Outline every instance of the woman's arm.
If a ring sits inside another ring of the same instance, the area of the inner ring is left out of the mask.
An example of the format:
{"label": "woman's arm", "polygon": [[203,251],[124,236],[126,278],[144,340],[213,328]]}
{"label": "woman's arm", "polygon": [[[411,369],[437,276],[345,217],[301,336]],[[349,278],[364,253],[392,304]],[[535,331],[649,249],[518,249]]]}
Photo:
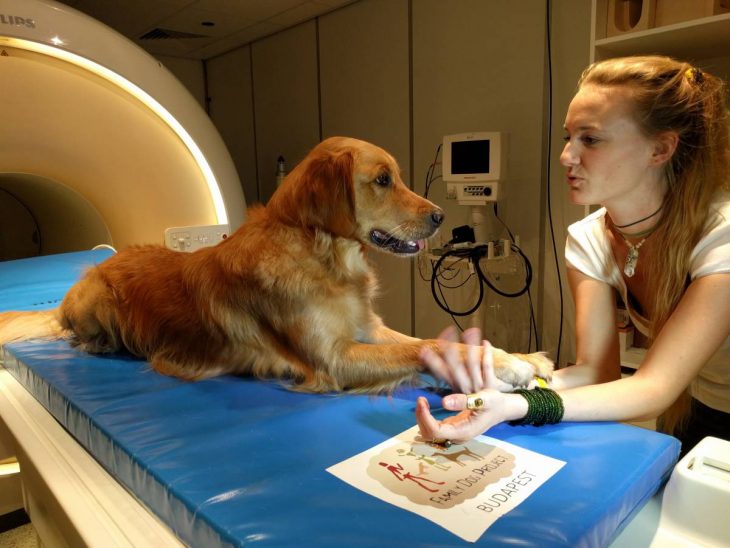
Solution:
{"label": "woman's arm", "polygon": [[656,417],[671,405],[697,375],[704,365],[730,335],[730,274],[714,274],[697,279],[691,283],[679,304],[659,334],[636,373],[628,378],[605,384],[585,387],[561,392],[565,406],[564,420],[629,420]]}
{"label": "woman's arm", "polygon": [[620,362],[616,318],[615,291],[610,285],[589,277],[575,269],[567,268],[567,276],[575,304],[576,314],[576,364],[556,371],[553,380],[553,388],[557,390],[591,384],[606,382],[620,378]]}
{"label": "woman's arm", "polygon": [[[661,331],[636,373],[630,377],[600,384],[572,388],[560,391],[565,411],[563,419],[569,421],[621,421],[656,417],[668,407],[686,388],[711,356],[730,335],[730,274],[713,274],[693,281],[674,312]],[[457,441],[469,439],[498,423],[523,418],[527,408],[523,397],[516,394],[504,394],[493,390],[483,391],[485,406],[481,411],[463,411],[466,407],[466,395],[454,394],[444,397],[443,404],[446,409],[463,412],[444,421],[438,421],[432,417],[425,400],[419,399],[416,409],[417,420],[423,436],[427,439],[445,438]]]}
{"label": "woman's arm", "polygon": [[[568,276],[576,307],[577,363],[553,373],[552,386],[555,390],[608,381],[620,378],[620,371],[614,290],[608,285],[569,268]],[[447,328],[438,337],[442,343],[438,353],[428,349],[421,354],[421,359],[434,376],[448,382],[454,391],[467,393],[480,391],[485,388],[495,388],[501,391],[512,390],[511,386],[497,380],[493,383],[485,383],[480,370],[484,367],[479,364],[479,353],[463,358],[454,345],[459,339],[454,328]],[[481,345],[481,335],[478,329],[472,328],[463,332],[463,342],[471,347]]]}

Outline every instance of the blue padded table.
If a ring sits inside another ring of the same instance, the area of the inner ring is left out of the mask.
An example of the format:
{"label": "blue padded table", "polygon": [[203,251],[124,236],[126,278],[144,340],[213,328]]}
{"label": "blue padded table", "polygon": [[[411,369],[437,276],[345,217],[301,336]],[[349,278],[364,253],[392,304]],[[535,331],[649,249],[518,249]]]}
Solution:
{"label": "blue padded table", "polygon": [[[189,383],[156,374],[146,362],[122,355],[97,357],[82,353],[63,342],[32,341],[7,345],[4,356],[6,369],[111,473],[170,528],[186,545],[201,546],[258,544],[270,546],[461,546],[470,544],[427,520],[361,492],[326,472],[327,468],[376,445],[414,425],[414,399],[423,393],[436,405],[439,397],[428,388],[403,390],[391,397],[340,395],[310,395],[291,392],[279,383],[227,377]],[[674,438],[635,427],[613,423],[564,423],[540,428],[501,425],[489,431],[490,436],[566,462],[565,466],[523,503],[492,525],[476,544],[494,546],[606,546],[665,482],[679,454],[679,443]],[[39,301],[31,291],[21,290],[25,280],[42,291],[42,300],[56,302],[79,274],[81,266],[104,260],[107,252],[92,252],[0,264],[0,310],[30,308]],[[21,297],[6,289],[12,283]]]}
{"label": "blue padded table", "polygon": [[92,251],[60,254],[42,257],[4,262],[0,262],[0,311],[15,310],[43,310],[57,307],[65,294],[86,269],[105,260],[114,253],[111,249],[104,248]]}

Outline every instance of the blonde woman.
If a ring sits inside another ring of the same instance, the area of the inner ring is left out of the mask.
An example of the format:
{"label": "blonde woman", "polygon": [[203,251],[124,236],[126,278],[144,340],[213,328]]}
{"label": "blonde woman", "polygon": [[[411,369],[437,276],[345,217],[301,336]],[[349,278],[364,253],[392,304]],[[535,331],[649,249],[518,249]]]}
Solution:
{"label": "blonde woman", "polygon": [[[531,424],[571,421],[633,420],[659,417],[659,428],[680,438],[685,452],[707,435],[730,439],[730,157],[725,86],[721,80],[689,64],[665,57],[648,56],[612,59],[592,64],[583,74],[565,120],[566,143],[560,158],[573,204],[597,204],[603,207],[570,227],[565,251],[568,279],[576,307],[576,364],[556,371],[550,388],[503,393],[492,388],[489,346],[463,361],[454,352],[426,353],[421,358],[429,368],[463,393],[444,397],[444,408],[462,412],[439,422],[430,413],[426,399],[417,401],[416,416],[424,438],[456,441],[470,438],[503,421]],[[650,346],[635,375],[621,380],[616,321],[616,294],[622,299],[636,328],[649,339]],[[480,333],[469,330],[464,337],[470,344],[479,344]]]}

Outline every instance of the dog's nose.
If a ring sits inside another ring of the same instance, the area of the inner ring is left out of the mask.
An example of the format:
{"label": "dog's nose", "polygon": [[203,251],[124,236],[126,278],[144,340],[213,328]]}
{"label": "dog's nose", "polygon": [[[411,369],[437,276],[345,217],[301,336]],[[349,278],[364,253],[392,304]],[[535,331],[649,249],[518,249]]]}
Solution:
{"label": "dog's nose", "polygon": [[444,212],[441,209],[437,209],[431,213],[431,221],[433,226],[436,227],[440,226],[444,220],[445,216]]}

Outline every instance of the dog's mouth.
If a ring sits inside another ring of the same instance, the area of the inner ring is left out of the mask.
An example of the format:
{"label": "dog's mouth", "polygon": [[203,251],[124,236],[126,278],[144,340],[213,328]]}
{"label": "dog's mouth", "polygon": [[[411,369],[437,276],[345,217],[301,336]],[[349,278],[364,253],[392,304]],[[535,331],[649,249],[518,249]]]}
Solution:
{"label": "dog's mouth", "polygon": [[370,239],[373,244],[380,248],[395,254],[409,255],[419,253],[425,246],[424,240],[402,240],[382,231],[375,229],[370,232]]}

